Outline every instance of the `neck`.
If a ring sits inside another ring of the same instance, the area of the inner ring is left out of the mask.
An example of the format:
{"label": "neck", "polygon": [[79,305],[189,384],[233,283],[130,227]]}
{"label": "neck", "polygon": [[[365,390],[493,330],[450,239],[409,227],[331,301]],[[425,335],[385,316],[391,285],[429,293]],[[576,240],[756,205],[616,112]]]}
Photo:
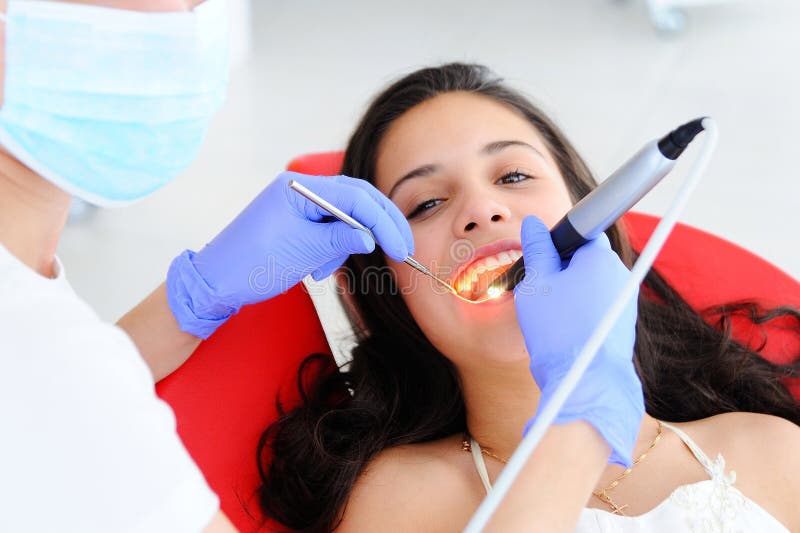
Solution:
{"label": "neck", "polygon": [[522,433],[527,421],[535,415],[540,400],[540,391],[530,373],[527,359],[508,363],[482,363],[480,367],[460,368],[459,372],[467,413],[467,429],[481,446],[504,458],[510,457],[522,438]]}
{"label": "neck", "polygon": [[71,199],[70,195],[24,166],[6,151],[0,148],[0,243],[13,255],[33,270],[45,277],[54,277],[54,261],[56,249],[68,215]]}
{"label": "neck", "polygon": [[[500,457],[506,459],[510,458],[522,439],[522,433],[527,423],[535,414],[539,404],[541,392],[530,374],[527,359],[510,363],[483,363],[479,366],[459,369],[462,390],[467,412],[467,428],[470,434],[480,445]],[[633,451],[634,459],[646,451],[649,447],[657,431],[657,421],[646,413],[643,418]],[[606,486],[624,468],[617,465],[610,465],[599,482],[601,487]]]}

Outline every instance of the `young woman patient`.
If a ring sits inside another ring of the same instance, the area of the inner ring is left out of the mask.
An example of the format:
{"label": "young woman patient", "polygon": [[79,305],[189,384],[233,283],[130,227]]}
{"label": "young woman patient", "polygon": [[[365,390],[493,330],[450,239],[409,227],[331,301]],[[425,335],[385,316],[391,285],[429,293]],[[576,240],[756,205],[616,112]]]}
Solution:
{"label": "young woman patient", "polygon": [[[369,256],[352,256],[346,265],[355,320],[360,331],[350,366],[305,381],[304,403],[265,431],[259,451],[263,461],[261,502],[266,514],[293,530],[461,531],[514,451],[548,387],[541,385],[528,331],[523,338],[513,296],[478,305],[461,302],[401,263],[391,262],[378,250]],[[579,515],[566,521],[582,531],[800,531],[800,408],[782,381],[799,373],[797,367],[776,366],[731,338],[727,320],[734,312],[760,323],[781,316],[800,334],[800,313],[787,307],[765,311],[750,303],[721,307],[701,318],[655,271],[650,273],[639,295],[635,331],[634,361],[647,413],[634,425],[631,470],[605,458],[587,490],[576,495]],[[549,228],[596,185],[593,176],[567,139],[542,112],[479,65],[452,64],[414,72],[387,88],[371,105],[348,143],[342,173],[367,180],[392,199],[412,225],[417,260],[434,267],[465,292],[497,275],[521,254],[522,219],[533,214]],[[611,247],[628,267],[635,257],[621,224],[606,231]],[[574,444],[574,465],[594,449],[588,439]],[[558,489],[559,471],[542,477],[541,494]],[[564,294],[543,285],[528,285],[540,300]],[[610,407],[606,414],[611,424],[616,412]],[[578,338],[565,340],[581,348]]]}

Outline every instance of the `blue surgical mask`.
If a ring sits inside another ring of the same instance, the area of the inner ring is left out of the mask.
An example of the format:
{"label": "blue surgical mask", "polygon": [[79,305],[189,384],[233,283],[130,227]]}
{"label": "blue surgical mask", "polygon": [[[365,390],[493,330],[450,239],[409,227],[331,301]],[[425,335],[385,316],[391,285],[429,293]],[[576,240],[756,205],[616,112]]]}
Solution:
{"label": "blue surgical mask", "polygon": [[0,144],[28,167],[66,191],[89,202],[103,206],[125,205],[149,194],[174,179],[196,157],[212,117],[225,98],[228,68],[227,25],[224,0],[207,0],[190,12],[170,13],[149,13],[54,1],[9,0],[6,17],[5,87],[0,117]]}

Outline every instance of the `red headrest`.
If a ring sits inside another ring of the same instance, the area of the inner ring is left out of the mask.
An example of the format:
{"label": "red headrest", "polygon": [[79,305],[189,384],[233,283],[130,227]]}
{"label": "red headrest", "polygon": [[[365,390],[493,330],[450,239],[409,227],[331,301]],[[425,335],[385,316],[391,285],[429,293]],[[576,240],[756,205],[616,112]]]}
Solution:
{"label": "red headrest", "polygon": [[[286,401],[296,401],[296,377],[299,364],[307,355],[316,352],[330,352],[311,300],[299,285],[287,293],[264,303],[244,308],[199,347],[189,360],[178,370],[157,385],[158,393],[173,406],[177,419],[179,432],[191,454],[220,498],[223,511],[242,532],[255,531],[261,519],[254,493],[259,483],[256,464],[256,448],[260,433],[277,418],[276,400],[279,390]],[[699,230],[678,224],[655,265],[665,278],[696,308],[741,299],[756,299],[771,304],[792,304],[800,307],[800,284],[770,264],[734,244]],[[338,175],[342,159],[341,151],[299,157],[290,163],[289,170],[307,174]],[[641,249],[657,223],[656,217],[630,213],[624,219],[635,248]],[[795,339],[779,331],[773,331],[766,352],[771,359],[787,362],[790,355],[800,352]],[[755,330],[746,328],[737,332],[737,338],[748,343]],[[799,383],[794,392],[800,398]]]}

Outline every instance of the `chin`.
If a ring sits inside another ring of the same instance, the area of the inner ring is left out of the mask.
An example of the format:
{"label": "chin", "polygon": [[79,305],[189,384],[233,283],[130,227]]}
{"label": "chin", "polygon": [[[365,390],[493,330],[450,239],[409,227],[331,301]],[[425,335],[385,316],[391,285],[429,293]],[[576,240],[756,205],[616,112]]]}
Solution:
{"label": "chin", "polygon": [[475,313],[464,327],[469,332],[465,337],[464,350],[475,353],[483,360],[490,360],[496,362],[508,362],[523,361],[528,364],[528,357],[523,336],[517,320],[512,298],[509,304],[504,305],[500,303],[490,309],[482,309],[479,317]]}

